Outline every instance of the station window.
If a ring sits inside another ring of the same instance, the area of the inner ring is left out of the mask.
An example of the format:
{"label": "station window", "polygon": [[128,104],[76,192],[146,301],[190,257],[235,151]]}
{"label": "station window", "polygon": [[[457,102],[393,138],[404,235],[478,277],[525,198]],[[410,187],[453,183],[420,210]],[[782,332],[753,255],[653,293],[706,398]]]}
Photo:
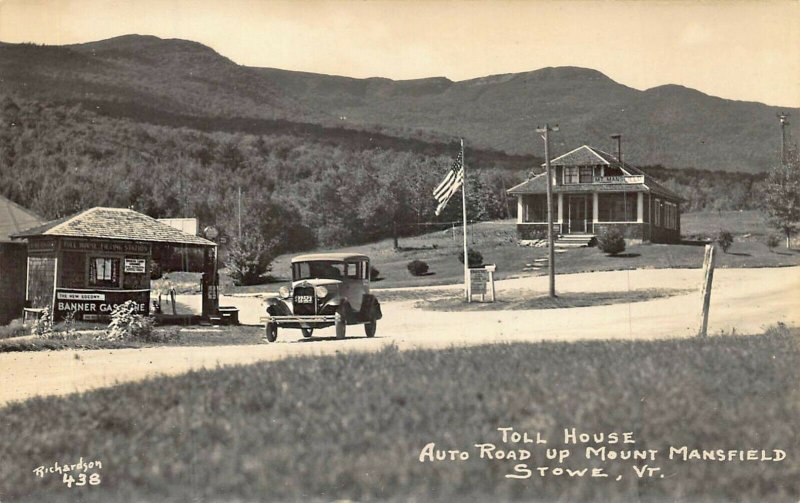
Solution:
{"label": "station window", "polygon": [[89,286],[119,287],[120,258],[91,257],[89,261]]}

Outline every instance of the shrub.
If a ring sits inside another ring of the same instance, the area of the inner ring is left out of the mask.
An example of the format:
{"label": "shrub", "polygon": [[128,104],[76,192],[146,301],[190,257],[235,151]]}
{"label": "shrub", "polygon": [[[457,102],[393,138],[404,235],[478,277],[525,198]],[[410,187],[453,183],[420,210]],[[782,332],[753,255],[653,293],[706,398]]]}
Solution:
{"label": "shrub", "polygon": [[129,300],[124,303],[116,306],[111,313],[111,320],[104,335],[97,337],[107,340],[142,340],[146,341],[151,336],[154,326],[154,319],[137,314],[137,304],[134,300]]}
{"label": "shrub", "polygon": [[410,273],[414,276],[421,276],[427,273],[429,269],[429,267],[427,263],[423,261],[415,259],[407,264],[407,268]]}
{"label": "shrub", "polygon": [[371,265],[370,267],[369,276],[370,280],[374,280],[378,279],[380,275],[380,271],[375,267]]}
{"label": "shrub", "polygon": [[612,227],[603,230],[597,238],[597,244],[600,250],[610,255],[616,255],[624,251],[626,247],[625,239],[623,233],[618,228]]}
{"label": "shrub", "polygon": [[[482,254],[478,251],[471,248],[468,248],[467,254],[468,258],[469,267],[479,267],[483,265],[483,258]],[[461,264],[465,263],[464,262],[464,257],[463,252],[458,253],[458,259]]]}
{"label": "shrub", "polygon": [[35,320],[32,326],[32,334],[40,338],[49,338],[53,333],[53,322],[51,310],[49,306],[44,308],[44,309],[39,318]]}
{"label": "shrub", "polygon": [[163,270],[159,262],[155,260],[151,260],[150,265],[150,280],[157,280],[161,278],[163,274]]}
{"label": "shrub", "polygon": [[734,240],[733,236],[731,232],[726,230],[720,230],[716,237],[716,241],[720,246],[726,254],[731,246]]}
{"label": "shrub", "polygon": [[58,336],[58,338],[66,340],[76,338],[78,335],[76,328],[76,311],[71,310],[66,312],[62,325],[58,331],[53,333],[53,336]]}
{"label": "shrub", "polygon": [[30,333],[28,327],[24,326],[21,319],[16,319],[11,321],[8,325],[4,326],[0,325],[0,339],[10,338],[15,337],[29,335]]}
{"label": "shrub", "polygon": [[772,251],[777,247],[779,246],[781,239],[779,236],[773,234],[769,234],[766,239],[766,243],[770,251]]}

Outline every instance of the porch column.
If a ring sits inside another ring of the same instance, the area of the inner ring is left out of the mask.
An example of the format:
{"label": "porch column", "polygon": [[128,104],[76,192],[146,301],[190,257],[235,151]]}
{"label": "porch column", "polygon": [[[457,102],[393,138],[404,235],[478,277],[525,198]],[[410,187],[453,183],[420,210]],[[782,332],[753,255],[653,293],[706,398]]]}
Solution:
{"label": "porch column", "polygon": [[637,201],[637,223],[643,223],[643,206],[644,196],[643,198],[644,193],[642,192],[638,192]]}
{"label": "porch column", "polygon": [[557,207],[558,218],[557,223],[559,224],[563,224],[563,193],[558,193],[558,209]]}
{"label": "porch column", "polygon": [[517,206],[517,223],[519,224],[523,223],[523,197],[520,193],[520,195],[518,195]]}
{"label": "porch column", "polygon": [[596,192],[592,193],[593,205],[593,223],[597,223],[599,220],[599,199],[598,194],[599,193]]}

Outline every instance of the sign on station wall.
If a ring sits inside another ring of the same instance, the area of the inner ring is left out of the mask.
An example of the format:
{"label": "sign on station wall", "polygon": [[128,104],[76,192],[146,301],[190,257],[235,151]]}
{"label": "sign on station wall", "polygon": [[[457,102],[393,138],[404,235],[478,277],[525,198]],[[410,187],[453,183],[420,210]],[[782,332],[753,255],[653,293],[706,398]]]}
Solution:
{"label": "sign on station wall", "polygon": [[149,315],[150,290],[123,290],[119,291],[103,290],[88,290],[66,289],[59,288],[56,292],[55,307],[56,320],[62,318],[71,311],[75,313],[75,318],[89,321],[109,316],[115,307],[129,300],[135,300],[138,314]]}
{"label": "sign on station wall", "polygon": [[142,258],[125,258],[124,263],[124,273],[131,273],[140,274],[146,272],[146,259]]}

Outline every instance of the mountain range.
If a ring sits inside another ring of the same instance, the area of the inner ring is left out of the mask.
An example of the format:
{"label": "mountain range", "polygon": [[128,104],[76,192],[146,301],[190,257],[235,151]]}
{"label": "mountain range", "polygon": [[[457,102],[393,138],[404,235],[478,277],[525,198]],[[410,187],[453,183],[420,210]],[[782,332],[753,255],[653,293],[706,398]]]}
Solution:
{"label": "mountain range", "polygon": [[[287,128],[327,132],[342,130],[378,134],[401,141],[410,139],[446,144],[461,136],[474,148],[495,150],[522,156],[543,156],[543,143],[535,129],[547,122],[561,126],[552,136],[552,152],[555,156],[586,143],[613,152],[612,133],[622,133],[624,160],[635,164],[751,172],[764,171],[779,158],[780,130],[776,114],[783,110],[800,117],[800,109],[724,99],[671,83],[642,91],[619,84],[596,70],[573,67],[547,68],[524,73],[496,75],[456,82],[441,77],[399,81],[382,78],[361,79],[276,69],[241,66],[197,42],[138,35],[128,35],[96,42],[62,46],[0,43],[0,92],[55,104],[80,104],[102,114],[151,123],[225,130],[244,128],[251,132],[275,132]],[[795,139],[800,129],[792,124],[790,132]]]}

